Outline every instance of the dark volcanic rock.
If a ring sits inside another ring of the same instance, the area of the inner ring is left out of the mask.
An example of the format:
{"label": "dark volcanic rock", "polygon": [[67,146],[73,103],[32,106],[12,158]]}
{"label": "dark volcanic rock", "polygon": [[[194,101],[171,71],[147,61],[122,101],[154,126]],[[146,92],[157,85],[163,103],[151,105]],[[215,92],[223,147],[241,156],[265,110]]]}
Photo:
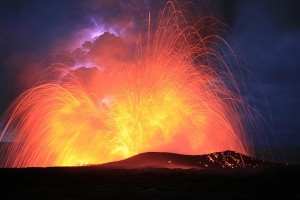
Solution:
{"label": "dark volcanic rock", "polygon": [[254,169],[250,168],[230,169],[185,169],[151,168],[119,169],[87,166],[83,167],[26,168],[20,169],[0,169],[0,200],[11,199],[42,199],[46,200],[69,199],[76,199],[80,200],[87,199],[176,199],[253,199],[299,199],[300,195],[299,188],[299,166],[286,166],[275,168],[258,168]]}

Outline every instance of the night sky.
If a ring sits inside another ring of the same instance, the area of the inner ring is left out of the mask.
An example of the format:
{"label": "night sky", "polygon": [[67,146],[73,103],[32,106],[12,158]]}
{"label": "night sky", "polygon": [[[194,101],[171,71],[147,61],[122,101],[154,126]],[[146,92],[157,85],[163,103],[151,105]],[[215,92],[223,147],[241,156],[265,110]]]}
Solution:
{"label": "night sky", "polygon": [[[250,72],[244,74],[244,84],[247,89],[247,98],[249,102],[260,114],[265,121],[261,131],[267,133],[269,142],[275,153],[280,146],[287,155],[286,160],[293,162],[298,162],[297,157],[300,153],[300,118],[298,114],[300,110],[300,14],[300,1],[258,0],[247,1],[243,0],[235,0],[207,1],[194,1],[195,6],[205,15],[211,15],[219,19],[230,27],[230,33],[226,36],[235,48],[243,64]],[[74,50],[97,34],[102,34],[106,31],[116,35],[134,38],[138,31],[145,27],[147,13],[151,10],[154,20],[165,1],[137,0],[42,0],[0,0],[0,115],[2,115],[8,106],[27,86],[29,77],[36,73],[44,67],[43,62],[56,53],[61,52],[69,52],[75,56],[80,54],[80,49]],[[105,38],[115,41],[114,35],[106,34]],[[109,48],[109,43],[103,42],[103,48]],[[79,63],[69,61],[75,66]]]}

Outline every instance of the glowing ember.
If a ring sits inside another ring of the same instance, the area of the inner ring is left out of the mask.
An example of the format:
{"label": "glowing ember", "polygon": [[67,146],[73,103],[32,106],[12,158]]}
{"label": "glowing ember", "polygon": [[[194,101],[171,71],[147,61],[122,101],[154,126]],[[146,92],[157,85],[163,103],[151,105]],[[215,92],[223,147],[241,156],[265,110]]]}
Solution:
{"label": "glowing ember", "polygon": [[101,163],[126,158],[142,152],[153,151],[163,151],[186,154],[201,154],[226,150],[232,150],[246,154],[251,154],[239,114],[243,109],[244,115],[248,114],[229,69],[217,51],[210,46],[217,42],[224,42],[222,38],[212,34],[205,34],[207,27],[207,22],[214,19],[206,18],[201,20],[192,26],[188,25],[182,14],[175,9],[173,4],[169,3],[162,15],[162,19],[154,36],[147,36],[147,40],[138,44],[135,62],[124,63],[109,70],[93,71],[92,76],[83,70],[49,69],[50,73],[44,79],[18,97],[8,110],[2,122],[5,126],[1,134],[0,139],[9,138],[15,142],[6,145],[0,158],[5,160],[2,167],[55,166],[68,166]]}

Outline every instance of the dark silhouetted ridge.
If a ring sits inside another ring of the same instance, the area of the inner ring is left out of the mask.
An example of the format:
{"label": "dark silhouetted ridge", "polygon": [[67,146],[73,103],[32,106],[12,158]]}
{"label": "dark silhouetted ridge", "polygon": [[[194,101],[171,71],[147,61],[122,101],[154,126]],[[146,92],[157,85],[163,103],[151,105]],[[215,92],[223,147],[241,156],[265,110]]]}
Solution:
{"label": "dark silhouetted ridge", "polygon": [[215,168],[260,168],[267,167],[280,166],[280,164],[262,161],[240,153],[232,151],[225,151],[223,152],[218,152],[202,155],[185,155],[172,153],[162,152],[150,152],[142,153],[126,159],[119,161],[112,162],[98,165],[102,167],[123,168],[178,168],[187,169],[194,168],[198,169]]}

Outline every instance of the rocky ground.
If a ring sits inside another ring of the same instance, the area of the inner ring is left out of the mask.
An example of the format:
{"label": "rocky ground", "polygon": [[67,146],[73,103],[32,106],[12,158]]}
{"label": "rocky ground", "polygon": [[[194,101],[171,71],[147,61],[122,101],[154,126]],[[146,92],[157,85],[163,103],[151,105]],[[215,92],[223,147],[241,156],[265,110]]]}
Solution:
{"label": "rocky ground", "polygon": [[291,166],[263,168],[256,169],[250,168],[222,169],[172,169],[150,168],[128,169],[114,169],[102,167],[81,167],[47,168],[7,169],[0,169],[0,200],[11,199],[95,199],[276,199],[300,199],[300,193],[299,187],[300,179],[300,166]]}

